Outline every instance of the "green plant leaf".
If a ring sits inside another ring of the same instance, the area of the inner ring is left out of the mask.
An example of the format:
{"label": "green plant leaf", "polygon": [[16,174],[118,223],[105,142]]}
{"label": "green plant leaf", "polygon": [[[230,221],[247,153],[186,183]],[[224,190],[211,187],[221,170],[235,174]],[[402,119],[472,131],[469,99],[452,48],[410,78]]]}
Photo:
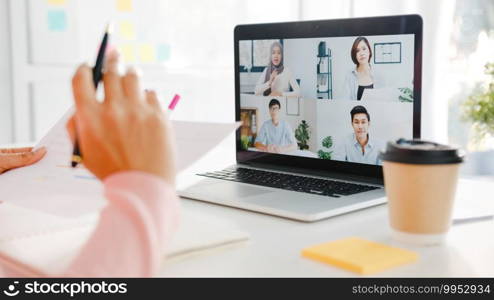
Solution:
{"label": "green plant leaf", "polygon": [[478,85],[472,94],[462,105],[463,113],[463,119],[472,122],[477,132],[481,138],[487,135],[494,135],[494,63],[488,63],[485,67],[485,73],[491,77],[485,89]]}

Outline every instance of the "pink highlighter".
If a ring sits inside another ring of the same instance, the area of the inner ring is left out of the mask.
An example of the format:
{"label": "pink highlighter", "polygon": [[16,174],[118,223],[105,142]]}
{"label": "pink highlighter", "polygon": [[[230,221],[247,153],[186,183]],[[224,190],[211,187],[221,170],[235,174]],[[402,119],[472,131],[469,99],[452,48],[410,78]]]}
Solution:
{"label": "pink highlighter", "polygon": [[179,96],[181,95],[175,94],[168,107],[168,113],[171,113],[172,112],[179,101],[181,97]]}

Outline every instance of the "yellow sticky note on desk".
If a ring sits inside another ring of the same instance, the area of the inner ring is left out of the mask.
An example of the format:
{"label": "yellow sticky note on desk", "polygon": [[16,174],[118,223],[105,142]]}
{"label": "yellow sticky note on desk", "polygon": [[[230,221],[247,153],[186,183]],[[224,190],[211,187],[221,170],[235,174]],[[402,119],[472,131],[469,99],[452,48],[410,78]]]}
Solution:
{"label": "yellow sticky note on desk", "polygon": [[406,250],[389,246],[355,237],[344,239],[312,246],[302,250],[302,256],[336,266],[348,270],[362,274],[370,274],[374,273],[397,266],[416,261],[419,257],[416,253]]}

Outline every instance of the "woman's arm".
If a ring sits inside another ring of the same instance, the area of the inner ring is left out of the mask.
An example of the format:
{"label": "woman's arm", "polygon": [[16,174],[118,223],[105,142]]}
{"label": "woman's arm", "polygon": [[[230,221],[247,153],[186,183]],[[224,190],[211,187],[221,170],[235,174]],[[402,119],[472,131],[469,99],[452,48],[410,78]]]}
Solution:
{"label": "woman's arm", "polygon": [[[104,85],[105,98],[102,103],[97,100],[91,68],[87,65],[80,66],[72,79],[72,87],[77,110],[66,125],[72,141],[77,137],[83,157],[82,162],[86,168],[104,183],[106,196],[109,204],[102,212],[99,224],[89,240],[65,274],[69,276],[103,276],[107,277],[126,276],[152,276],[159,266],[164,247],[176,225],[178,212],[178,200],[173,188],[175,180],[175,168],[173,134],[170,122],[160,107],[156,93],[152,91],[143,92],[140,86],[139,77],[135,69],[129,69],[125,75],[121,76],[118,71],[118,52],[110,51],[105,62]],[[27,276],[34,271],[10,265],[19,271],[24,269]]]}
{"label": "woman's arm", "polygon": [[148,277],[154,275],[163,257],[167,245],[177,227],[179,219],[179,200],[172,186],[167,183],[160,177],[141,172],[129,171],[117,173],[104,180],[105,194],[109,204],[103,209],[97,226],[91,236],[67,269],[61,274],[46,273],[7,256],[0,255],[1,264],[4,268],[0,270],[0,275],[12,277],[59,277],[63,276],[78,277]]}
{"label": "woman's arm", "polygon": [[79,67],[72,81],[76,110],[75,115],[68,121],[67,128],[72,139],[77,136],[83,158],[83,165],[105,184],[105,194],[110,203],[103,211],[96,230],[66,274],[72,276],[152,276],[159,265],[163,248],[174,226],[178,212],[176,195],[173,190],[175,179],[175,167],[173,137],[171,125],[159,104],[156,93],[152,91],[141,91],[138,73],[132,68],[122,77],[118,72],[118,53],[110,50],[103,79],[104,83],[105,96],[103,104],[97,101],[90,68],[86,64]]}
{"label": "woman's arm", "polygon": [[268,68],[266,67],[261,74],[257,82],[255,89],[255,95],[258,96],[263,96],[264,91],[270,88],[271,84],[271,82],[269,81],[264,82],[266,74]]}
{"label": "woman's arm", "polygon": [[63,276],[90,277],[149,277],[156,273],[157,269],[164,255],[164,250],[177,226],[179,211],[179,201],[173,187],[159,177],[142,172],[130,171],[114,174],[104,180],[105,190],[105,195],[109,202],[108,206],[103,210],[98,224],[94,232],[77,257]]}

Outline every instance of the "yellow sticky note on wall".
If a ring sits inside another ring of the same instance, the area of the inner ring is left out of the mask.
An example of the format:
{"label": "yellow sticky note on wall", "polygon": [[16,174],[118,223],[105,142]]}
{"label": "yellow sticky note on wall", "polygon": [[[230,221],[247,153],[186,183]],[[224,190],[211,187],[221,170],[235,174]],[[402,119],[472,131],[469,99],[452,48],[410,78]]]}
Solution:
{"label": "yellow sticky note on wall", "polygon": [[117,2],[117,10],[120,11],[132,11],[132,0],[116,0]]}
{"label": "yellow sticky note on wall", "polygon": [[129,21],[122,21],[119,23],[120,35],[121,37],[128,40],[134,40],[136,36],[135,32],[135,28],[133,23]]}
{"label": "yellow sticky note on wall", "polygon": [[136,61],[136,59],[135,46],[131,44],[126,44],[118,47],[118,49],[122,56],[123,61],[127,63],[132,63]]}
{"label": "yellow sticky note on wall", "polygon": [[53,5],[62,5],[66,4],[66,0],[47,0],[48,4]]}
{"label": "yellow sticky note on wall", "polygon": [[141,44],[139,47],[139,57],[141,62],[148,63],[156,62],[156,57],[155,48],[150,44]]}
{"label": "yellow sticky note on wall", "polygon": [[397,266],[416,261],[419,256],[415,253],[410,251],[381,244],[354,237],[321,244],[306,248],[302,250],[302,256],[336,266],[348,270],[362,274],[371,274]]}

